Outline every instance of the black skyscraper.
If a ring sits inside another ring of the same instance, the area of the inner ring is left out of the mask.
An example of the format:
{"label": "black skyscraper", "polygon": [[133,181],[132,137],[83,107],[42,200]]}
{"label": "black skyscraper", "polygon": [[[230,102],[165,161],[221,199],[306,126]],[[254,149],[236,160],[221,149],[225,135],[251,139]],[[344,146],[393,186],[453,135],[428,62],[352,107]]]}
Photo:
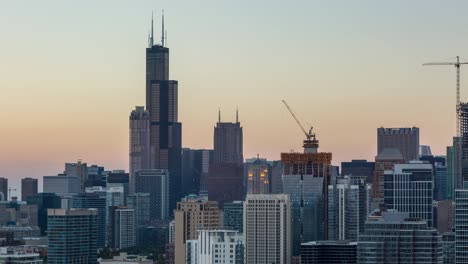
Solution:
{"label": "black skyscraper", "polygon": [[153,28],[149,40],[149,46],[146,50],[146,98],[147,110],[150,115],[150,144],[151,168],[156,169],[165,169],[169,170],[170,176],[170,212],[174,208],[181,195],[181,165],[182,137],[182,125],[178,120],[178,85],[177,81],[169,80],[169,49],[164,46],[164,17],[163,15],[161,44],[154,44]]}

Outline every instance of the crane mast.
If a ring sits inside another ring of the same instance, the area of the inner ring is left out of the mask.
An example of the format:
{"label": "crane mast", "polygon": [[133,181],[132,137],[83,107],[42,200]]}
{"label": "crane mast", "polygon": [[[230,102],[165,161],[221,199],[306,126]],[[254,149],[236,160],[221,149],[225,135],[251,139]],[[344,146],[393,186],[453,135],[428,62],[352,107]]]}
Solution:
{"label": "crane mast", "polygon": [[299,120],[294,112],[285,100],[281,100],[300,128],[306,137],[306,138],[303,143],[304,151],[306,153],[317,153],[317,150],[319,146],[315,133],[313,133],[313,127],[310,127],[308,133],[302,124]]}

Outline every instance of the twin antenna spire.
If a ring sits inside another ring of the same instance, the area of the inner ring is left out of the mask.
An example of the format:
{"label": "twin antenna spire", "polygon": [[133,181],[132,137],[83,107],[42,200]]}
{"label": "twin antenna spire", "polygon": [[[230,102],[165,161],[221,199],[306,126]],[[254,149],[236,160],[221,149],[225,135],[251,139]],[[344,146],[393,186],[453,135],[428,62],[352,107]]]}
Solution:
{"label": "twin antenna spire", "polygon": [[[151,31],[149,35],[149,42],[148,44],[150,49],[154,44],[154,16],[152,11],[151,27]],[[165,41],[167,37],[167,32],[165,31],[164,24],[164,9],[162,12],[162,22],[161,41],[161,46],[164,47],[165,45]]]}

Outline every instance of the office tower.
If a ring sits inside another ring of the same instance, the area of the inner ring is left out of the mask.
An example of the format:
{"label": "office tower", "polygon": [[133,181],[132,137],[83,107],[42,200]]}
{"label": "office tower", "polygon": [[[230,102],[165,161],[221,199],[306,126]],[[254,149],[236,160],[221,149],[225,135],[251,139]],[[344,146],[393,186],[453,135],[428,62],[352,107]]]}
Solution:
{"label": "office tower", "polygon": [[247,165],[247,194],[270,194],[270,167],[268,163],[257,158],[255,161]]}
{"label": "office tower", "polygon": [[72,196],[72,208],[90,209],[94,208],[98,211],[97,218],[98,223],[97,226],[97,249],[106,248],[106,221],[107,223],[106,215],[107,211],[106,200],[106,196],[101,194],[95,193],[82,193]]}
{"label": "office tower", "polygon": [[207,182],[208,178],[209,168],[213,160],[213,150],[199,149],[194,149],[184,148],[182,151],[182,195],[183,197],[187,196],[191,194],[202,194],[207,195],[208,191]]}
{"label": "office tower", "polygon": [[419,128],[415,127],[409,128],[384,128],[382,127],[377,129],[377,154],[379,154],[386,148],[394,148],[399,150],[402,155],[406,163],[412,160],[419,160]]}
{"label": "office tower", "polygon": [[85,183],[85,188],[88,187],[97,186],[106,187],[106,178],[104,173],[105,169],[103,166],[93,165],[87,167],[87,172],[88,174],[87,179]]}
{"label": "office tower", "polygon": [[41,230],[41,234],[44,235],[47,229],[47,219],[48,209],[59,208],[61,207],[61,201],[60,197],[53,193],[37,193],[39,194],[27,197],[27,205],[36,205],[38,210],[38,216],[37,214],[38,221],[38,225]]}
{"label": "office tower", "polygon": [[280,194],[260,195],[248,194],[244,203],[244,232],[245,254],[245,264],[268,263],[287,264],[291,263],[292,254],[291,253],[291,238],[292,234],[291,219],[291,203],[287,194]]}
{"label": "office tower", "polygon": [[164,46],[164,29],[162,35],[162,45],[154,44],[153,30],[151,30],[151,35],[149,39],[149,44],[146,50],[146,107],[150,117],[150,144],[151,160],[150,169],[165,169],[169,171],[170,175],[170,203],[169,210],[174,209],[177,201],[181,198],[181,164],[182,142],[182,125],[178,120],[178,82],[173,80],[169,80],[169,49]]}
{"label": "office tower", "polygon": [[106,179],[106,186],[107,188],[112,187],[122,187],[124,191],[124,196],[125,202],[129,192],[129,173],[125,173],[124,171],[115,171],[108,173]]}
{"label": "office tower", "polygon": [[240,232],[241,233],[243,233],[243,201],[234,201],[230,203],[225,203],[223,213],[223,220],[224,224],[223,228],[229,230],[236,230]]}
{"label": "office tower", "polygon": [[61,174],[56,176],[43,176],[43,189],[45,193],[54,193],[60,196],[70,196],[81,192],[80,185],[80,178],[74,176],[70,176]]}
{"label": "office tower", "polygon": [[47,260],[50,264],[83,263],[88,263],[90,264],[97,263],[97,227],[98,223],[97,216],[98,213],[96,209],[72,209],[68,210],[62,209],[49,209],[48,212],[48,251]]}
{"label": "office tower", "polygon": [[444,200],[442,201],[435,201],[435,213],[434,219],[435,221],[435,226],[439,232],[440,233],[452,232],[455,225],[455,208],[454,201],[450,200]]}
{"label": "office tower", "polygon": [[222,208],[225,202],[230,202],[243,199],[243,130],[237,117],[235,123],[227,122],[222,122],[220,117],[214,129],[214,158],[213,163],[210,167],[208,182],[208,191],[209,199],[218,202],[221,208]]}
{"label": "office tower", "polygon": [[393,149],[386,148],[381,151],[375,158],[375,166],[374,177],[372,183],[372,194],[373,198],[379,199],[383,199],[384,195],[384,172],[387,170],[393,170],[395,164],[399,164],[404,163],[403,157],[398,149],[392,148]]}
{"label": "office tower", "polygon": [[428,227],[426,222],[415,218],[410,218],[408,213],[392,212],[384,212],[380,219],[366,222],[364,233],[359,236],[358,247],[358,263],[363,264],[371,264],[380,263],[384,264],[397,263],[421,263],[431,263],[442,264],[442,238],[436,230]]}
{"label": "office tower", "polygon": [[368,184],[373,182],[372,181],[374,174],[375,166],[375,162],[370,162],[366,160],[353,160],[350,162],[342,162],[341,165],[341,175],[367,176],[366,180]]}
{"label": "office tower", "polygon": [[282,177],[283,171],[283,164],[279,161],[272,161],[270,165],[271,167],[271,182],[270,186],[272,195],[273,194],[279,194],[283,193]]}
{"label": "office tower", "polygon": [[439,201],[447,199],[447,165],[446,167],[447,161],[446,156],[439,156],[425,155],[421,156],[419,160],[426,162],[432,165],[434,174],[434,200]]}
{"label": "office tower", "polygon": [[84,192],[85,190],[85,185],[88,178],[87,165],[88,164],[84,163],[80,160],[79,159],[77,163],[66,163],[65,166],[65,175],[69,177],[76,177],[79,179],[80,185],[79,183],[79,188],[80,192]]}
{"label": "office tower", "polygon": [[23,178],[21,181],[21,200],[25,202],[28,196],[36,195],[38,192],[38,181],[37,179],[29,178]]}
{"label": "office tower", "polygon": [[323,240],[327,239],[328,222],[327,218],[328,214],[328,184],[330,179],[332,154],[330,153],[318,152],[319,141],[315,137],[303,141],[304,153],[281,153],[281,160],[284,166],[283,177],[283,192],[289,195],[292,206],[292,221],[293,243],[292,254],[297,257],[300,253],[300,243],[305,242]]}
{"label": "office tower", "polygon": [[357,264],[357,242],[343,241],[314,241],[301,244],[301,264]]}
{"label": "office tower", "polygon": [[186,264],[212,264],[223,263],[244,264],[244,249],[243,236],[238,231],[226,230],[199,230],[197,239],[187,241],[186,249],[187,259]]}
{"label": "office tower", "polygon": [[139,193],[150,193],[150,219],[165,220],[169,219],[170,195],[170,181],[169,170],[156,169],[154,170],[142,170],[137,172],[135,179],[136,186],[135,187],[135,191]]}
{"label": "office tower", "polygon": [[462,141],[461,137],[453,137],[453,141],[452,146],[447,146],[447,165],[446,163],[447,169],[447,199],[451,200],[455,200],[455,189],[463,189],[462,168]]}
{"label": "office tower", "polygon": [[186,240],[193,240],[198,238],[198,231],[201,230],[218,229],[222,228],[222,211],[219,210],[218,203],[215,201],[208,201],[206,196],[189,196],[177,203],[177,207],[174,211],[175,225],[175,264],[184,264],[186,261]]}
{"label": "office tower", "polygon": [[7,201],[9,197],[7,196],[9,195],[8,192],[8,179],[6,178],[0,178],[0,191],[3,195],[3,200]]}
{"label": "office tower", "polygon": [[468,263],[468,209],[468,189],[456,189],[455,192],[455,245],[456,263]]}
{"label": "office tower", "polygon": [[447,232],[449,233],[441,233],[442,237],[443,257],[443,263],[446,264],[456,264],[455,259],[455,233],[451,232]]}
{"label": "office tower", "polygon": [[150,220],[150,194],[148,193],[134,193],[133,195],[129,195],[127,198],[127,204],[128,208],[136,210],[135,211],[135,221],[136,227],[143,226],[148,224]]}
{"label": "office tower", "polygon": [[110,247],[116,250],[120,250],[133,247],[136,245],[135,220],[135,213],[134,209],[129,209],[125,207],[116,207],[112,207],[111,228],[111,232]]}
{"label": "office tower", "polygon": [[427,156],[432,156],[432,154],[431,147],[427,145],[420,145],[419,150],[419,155],[420,157]]}
{"label": "office tower", "polygon": [[418,218],[427,221],[428,227],[433,227],[433,176],[432,165],[418,161],[413,161],[409,164],[396,164],[393,171],[386,171],[384,175],[384,202],[388,210],[395,210],[401,212],[408,212],[411,218]]}
{"label": "office tower", "polygon": [[364,229],[364,225],[367,218],[367,206],[369,197],[367,193],[366,176],[363,176],[361,179],[353,180],[353,176],[345,176],[347,177],[337,179],[337,183],[328,186],[329,201],[328,202],[328,240],[342,240],[357,241],[359,235]]}
{"label": "office tower", "polygon": [[137,171],[145,169],[150,169],[151,160],[150,143],[150,119],[149,112],[144,109],[144,106],[136,106],[135,109],[131,113],[129,119],[130,134],[129,147],[129,159],[130,189],[130,193],[135,193],[135,178]]}

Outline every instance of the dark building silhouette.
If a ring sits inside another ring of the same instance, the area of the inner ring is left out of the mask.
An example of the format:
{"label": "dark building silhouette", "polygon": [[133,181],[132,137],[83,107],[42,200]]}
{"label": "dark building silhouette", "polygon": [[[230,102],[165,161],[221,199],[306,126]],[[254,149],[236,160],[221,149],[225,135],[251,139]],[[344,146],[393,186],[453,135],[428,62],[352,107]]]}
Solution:
{"label": "dark building silhouette", "polygon": [[21,200],[25,202],[28,196],[36,195],[38,192],[38,180],[33,178],[23,178],[21,181]]}
{"label": "dark building silhouette", "polygon": [[182,196],[184,197],[190,194],[207,194],[207,180],[210,166],[213,160],[213,150],[197,149],[184,148],[182,151]]}
{"label": "dark building silhouette", "polygon": [[243,135],[242,128],[237,117],[235,123],[227,122],[221,122],[220,118],[214,130],[214,158],[213,163],[210,167],[208,181],[208,192],[209,200],[216,201],[218,202],[220,207],[222,208],[224,203],[239,200],[243,200],[244,193],[243,178]]}
{"label": "dark building silhouette", "polygon": [[[146,50],[146,106],[150,116],[150,143],[151,169],[165,169],[169,170],[170,176],[170,210],[174,209],[177,202],[181,197],[181,175],[182,131],[182,125],[178,120],[178,82],[173,80],[169,80],[169,49],[164,46],[164,32],[162,35],[161,44],[154,44],[153,30],[151,30],[151,35],[149,39],[149,46]],[[162,26],[164,27],[164,15]]]}
{"label": "dark building silhouette", "polygon": [[[3,195],[3,199],[6,200],[8,200],[8,179],[6,178],[0,178],[0,191]],[[1,199],[1,193],[0,195],[0,201]]]}
{"label": "dark building silhouette", "polygon": [[372,181],[374,174],[375,166],[375,162],[370,162],[366,160],[353,160],[350,162],[343,162],[341,163],[341,167],[342,175],[357,176],[366,176],[367,178],[367,183],[372,183]]}
{"label": "dark building silhouette", "polygon": [[41,234],[44,234],[47,229],[47,210],[52,209],[61,208],[61,197],[53,193],[37,193],[39,194],[27,197],[27,204],[37,205],[38,211],[38,225],[41,230]]}
{"label": "dark building silhouette", "polygon": [[380,154],[384,149],[389,148],[394,148],[399,150],[403,157],[406,162],[413,160],[418,160],[419,156],[419,128],[415,127],[409,128],[384,128],[382,127],[377,129],[377,154]]}
{"label": "dark building silhouette", "polygon": [[345,241],[331,241],[316,241],[304,243],[301,244],[301,264],[357,264],[357,242]]}

